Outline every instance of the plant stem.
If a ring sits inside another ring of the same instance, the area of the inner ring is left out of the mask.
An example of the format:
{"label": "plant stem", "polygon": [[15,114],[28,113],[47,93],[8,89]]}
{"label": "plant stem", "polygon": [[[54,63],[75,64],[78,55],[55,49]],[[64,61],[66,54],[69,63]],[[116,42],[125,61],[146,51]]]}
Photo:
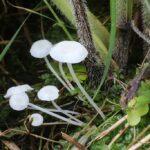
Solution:
{"label": "plant stem", "polygon": [[77,122],[81,124],[85,124],[83,122],[71,115],[67,113],[60,107],[54,102],[56,101],[52,101],[53,106],[58,110],[60,111],[64,114]]}
{"label": "plant stem", "polygon": [[67,29],[66,28],[63,22],[64,21],[61,21],[53,9],[50,5],[47,0],[44,0],[44,2],[53,15],[57,21],[59,26],[61,27],[67,36],[70,40],[74,40],[73,39],[71,35]]}
{"label": "plant stem", "polygon": [[65,81],[72,91],[73,90],[75,89],[71,83],[67,78],[63,69],[62,64],[63,63],[59,62],[59,69],[62,76]]}
{"label": "plant stem", "polygon": [[47,65],[50,70],[54,75],[62,84],[71,94],[71,90],[68,86],[57,73],[53,68],[48,60],[48,58],[46,56],[44,59]]}
{"label": "plant stem", "polygon": [[96,104],[93,100],[88,94],[82,86],[79,81],[77,77],[76,76],[71,64],[67,63],[68,68],[70,72],[70,73],[72,76],[75,82],[81,91],[84,96],[86,97],[89,102],[101,116],[104,120],[105,118],[105,116],[101,110]]}
{"label": "plant stem", "polygon": [[59,115],[49,111],[48,110],[38,106],[31,103],[29,103],[29,106],[38,110],[52,116],[67,122],[70,124],[78,126],[82,126],[83,124],[75,122],[76,121],[71,120]]}

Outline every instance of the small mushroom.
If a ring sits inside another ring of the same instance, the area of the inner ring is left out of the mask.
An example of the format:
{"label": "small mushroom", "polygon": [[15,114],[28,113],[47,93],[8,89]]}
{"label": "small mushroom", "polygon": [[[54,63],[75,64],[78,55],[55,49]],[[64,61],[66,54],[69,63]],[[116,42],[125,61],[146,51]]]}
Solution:
{"label": "small mushroom", "polygon": [[27,92],[33,90],[33,88],[27,84],[23,84],[25,85],[12,86],[14,87],[9,88],[4,96],[6,98],[8,98],[12,96],[13,95],[19,94],[25,92]]}
{"label": "small mushroom", "polygon": [[19,93],[21,94],[12,95],[9,100],[9,103],[10,107],[14,110],[19,111],[23,110],[27,108],[29,103],[29,98],[27,94],[25,93]]}
{"label": "small mushroom", "polygon": [[46,57],[49,53],[49,51],[50,51],[52,47],[52,43],[51,43],[47,40],[45,39],[41,39],[43,40],[39,40],[33,43],[30,50],[31,55],[36,58],[42,58]]}
{"label": "small mushroom", "polygon": [[72,119],[73,119],[81,124],[82,124],[84,123],[80,121],[80,120],[69,114],[57,105],[54,100],[58,98],[59,96],[59,89],[58,91],[57,87],[50,85],[46,86],[45,86],[39,90],[37,95],[40,100],[45,101],[51,101],[54,107],[58,110],[59,110],[64,114]]}
{"label": "small mushroom", "polygon": [[43,120],[44,120],[42,115],[38,113],[35,113],[31,115],[29,119],[31,121],[31,125],[34,126],[39,126],[43,124]]}
{"label": "small mushroom", "polygon": [[47,86],[45,86],[38,91],[38,97],[40,100],[47,101],[52,101],[58,98],[59,96],[59,89],[58,91],[57,87],[49,85]]}
{"label": "small mushroom", "polygon": [[104,120],[105,116],[101,110],[96,104],[93,100],[85,90],[80,83],[78,79],[75,74],[75,73],[71,64],[74,64],[79,63],[85,59],[87,57],[88,53],[87,49],[82,45],[78,42],[74,41],[64,41],[60,42],[54,46],[52,48],[50,52],[50,56],[55,60],[62,63],[67,63],[68,68],[75,82],[81,91],[85,96],[89,102],[101,116]]}

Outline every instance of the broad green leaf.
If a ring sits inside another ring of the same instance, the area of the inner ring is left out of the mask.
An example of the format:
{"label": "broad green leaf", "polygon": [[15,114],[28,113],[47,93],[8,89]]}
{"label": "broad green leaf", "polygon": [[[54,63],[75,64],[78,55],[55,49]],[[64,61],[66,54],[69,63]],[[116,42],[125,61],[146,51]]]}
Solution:
{"label": "broad green leaf", "polygon": [[145,92],[149,92],[150,95],[150,83],[148,83],[148,81],[143,82],[142,80],[141,85],[139,89],[137,94],[140,95],[144,94]]}
{"label": "broad green leaf", "polygon": [[147,104],[145,105],[140,105],[136,104],[138,105],[135,107],[136,112],[140,115],[138,116],[143,116],[147,114],[149,110],[149,106]]}
{"label": "broad green leaf", "polygon": [[149,104],[150,102],[150,92],[149,90],[147,95],[144,95],[136,97],[136,100],[139,106],[140,105]]}
{"label": "broad green leaf", "polygon": [[128,116],[127,120],[128,122],[131,126],[135,126],[136,125],[140,122],[141,118],[139,115],[139,113],[134,109],[129,110],[127,112]]}

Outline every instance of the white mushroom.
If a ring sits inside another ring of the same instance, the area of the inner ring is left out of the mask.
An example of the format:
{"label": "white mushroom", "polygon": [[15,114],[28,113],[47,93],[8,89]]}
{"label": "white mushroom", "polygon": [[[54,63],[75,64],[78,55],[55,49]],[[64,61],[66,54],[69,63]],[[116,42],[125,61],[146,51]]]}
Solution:
{"label": "white mushroom", "polygon": [[26,92],[33,90],[33,88],[27,84],[22,85],[14,86],[8,89],[7,92],[4,97],[7,98],[12,97],[10,96],[14,95]]}
{"label": "white mushroom", "polygon": [[44,120],[42,115],[38,113],[35,113],[31,115],[29,119],[31,121],[31,125],[34,126],[39,126],[43,124],[43,120]]}
{"label": "white mushroom", "polygon": [[30,50],[31,55],[36,58],[44,58],[45,61],[47,65],[50,70],[55,76],[63,85],[69,92],[71,92],[70,88],[68,86],[61,78],[58,74],[53,68],[49,61],[48,60],[47,56],[49,53],[52,47],[52,45],[48,40],[44,39],[40,40],[39,40],[33,43]]}
{"label": "white mushroom", "polygon": [[39,40],[33,43],[30,50],[31,55],[36,58],[42,58],[46,57],[49,53],[49,51],[50,51],[52,47],[52,43],[51,43],[47,40],[45,39],[41,39],[43,40]]}
{"label": "white mushroom", "polygon": [[37,95],[40,100],[45,101],[51,101],[54,107],[59,110],[64,114],[72,119],[73,119],[78,122],[82,124],[84,123],[80,121],[80,120],[69,114],[58,106],[55,102],[54,100],[58,98],[59,96],[59,89],[58,91],[57,87],[50,85],[46,86],[45,86],[39,90]]}
{"label": "white mushroom", "polygon": [[37,95],[40,100],[47,101],[52,101],[58,98],[59,96],[59,89],[58,91],[57,87],[49,85],[47,86],[45,86],[38,91],[38,95]]}
{"label": "white mushroom", "polygon": [[50,56],[55,60],[63,63],[70,63],[72,64],[79,63],[85,59],[87,57],[88,53],[88,52],[85,47],[78,42],[74,41],[64,41],[60,42],[58,44],[54,45],[50,52]]}
{"label": "white mushroom", "polygon": [[11,108],[17,111],[19,111],[23,110],[27,108],[29,103],[29,98],[27,94],[25,93],[19,93],[21,94],[12,95],[9,100],[9,104]]}
{"label": "white mushroom", "polygon": [[87,57],[88,53],[88,52],[84,46],[77,42],[73,41],[63,41],[57,44],[52,48],[50,52],[50,56],[55,60],[63,63],[67,63],[68,68],[74,80],[83,94],[87,99],[89,102],[97,111],[101,116],[104,120],[105,116],[101,110],[96,104],[93,100],[88,94],[82,86],[79,81],[77,77],[76,76],[71,64],[74,64],[79,63],[85,59]]}

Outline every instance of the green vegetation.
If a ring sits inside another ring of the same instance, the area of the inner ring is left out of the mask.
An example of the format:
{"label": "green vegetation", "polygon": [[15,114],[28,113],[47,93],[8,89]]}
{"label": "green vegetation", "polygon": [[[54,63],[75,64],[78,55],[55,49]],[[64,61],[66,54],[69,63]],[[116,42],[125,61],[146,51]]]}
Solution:
{"label": "green vegetation", "polygon": [[[0,3],[0,24],[1,28],[0,33],[0,106],[1,110],[0,115],[0,149],[21,150],[78,150],[127,150],[134,150],[138,149],[143,150],[147,150],[150,146],[149,142],[150,138],[149,112],[150,102],[150,64],[149,45],[150,37],[149,33],[150,27],[149,21],[150,9],[150,0],[112,0],[108,1],[84,0],[49,0],[37,1],[33,0],[29,2],[23,1],[8,1],[2,0]],[[70,62],[74,56],[67,62],[71,53],[68,53],[66,63],[58,62],[52,57],[50,52],[57,43],[67,40],[81,42],[74,46],[66,45],[61,47],[64,57],[70,47],[77,50],[71,52],[77,55],[76,51],[85,50],[89,55],[84,54],[85,58],[79,61],[80,57],[71,66]],[[31,56],[31,47],[34,42],[42,39],[47,39],[50,43],[45,43],[36,48],[40,52],[34,56]],[[48,85],[52,85],[56,95],[51,98],[50,91],[42,91],[42,97],[40,101],[38,93],[43,87]],[[31,121],[35,120],[30,116],[38,112],[41,120],[33,126]],[[23,104],[23,98],[27,101],[25,110],[19,105],[20,112],[12,109],[12,105],[17,110],[19,104]],[[16,104],[9,104],[14,100],[15,102],[15,96],[18,97]],[[6,91],[11,87],[16,86],[14,91]],[[44,49],[47,54],[42,56]],[[30,87],[23,84],[28,84],[32,87]],[[22,87],[17,85],[24,85]],[[77,76],[78,82],[75,76]]]}

